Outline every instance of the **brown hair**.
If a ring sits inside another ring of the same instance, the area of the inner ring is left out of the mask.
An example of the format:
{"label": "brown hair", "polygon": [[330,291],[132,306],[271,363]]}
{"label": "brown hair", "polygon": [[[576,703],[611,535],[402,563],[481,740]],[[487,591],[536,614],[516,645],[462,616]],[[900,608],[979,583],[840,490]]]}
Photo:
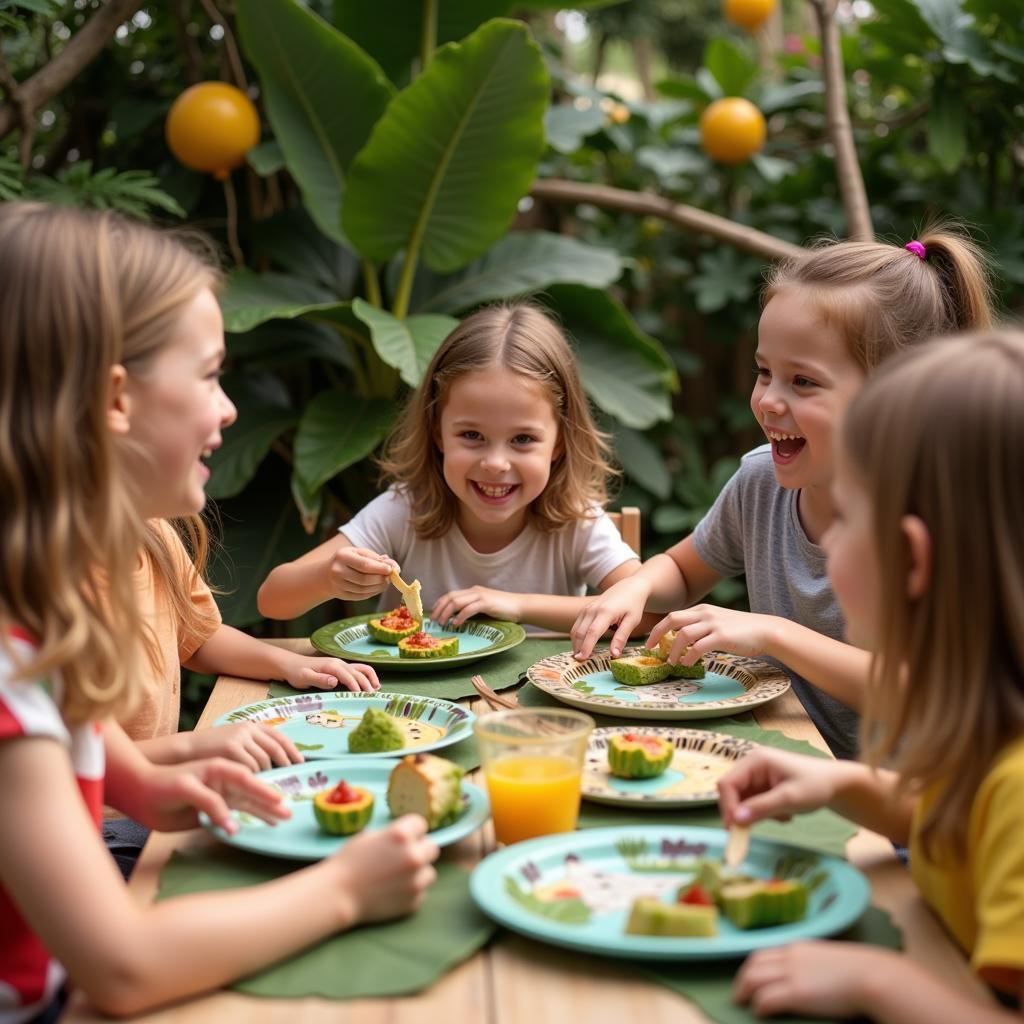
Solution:
{"label": "brown hair", "polygon": [[[130,711],[143,648],[153,647],[138,611],[133,576],[147,534],[118,466],[119,456],[107,419],[112,367],[138,358],[140,367],[165,343],[184,306],[217,275],[179,241],[111,213],[27,203],[8,203],[0,207],[0,494],[0,643],[15,657],[7,631],[18,625],[32,633],[38,646],[30,660],[18,659],[19,679],[61,673],[61,711],[70,723]],[[153,552],[159,566],[167,556]]]}
{"label": "brown hair", "polygon": [[616,471],[611,467],[609,442],[594,423],[571,348],[562,332],[543,310],[526,303],[488,305],[468,317],[445,339],[429,364],[420,387],[411,395],[378,461],[385,479],[406,489],[413,510],[411,523],[419,536],[426,538],[442,536],[455,521],[458,501],[443,479],[442,456],[434,438],[451,384],[466,374],[496,365],[541,384],[549,396],[558,422],[562,449],[555,459],[547,486],[527,512],[537,530],[553,531],[574,520],[589,517],[607,500],[607,481]]}
{"label": "brown hair", "polygon": [[825,324],[841,333],[853,358],[865,372],[870,372],[892,353],[930,337],[966,330],[983,330],[992,326],[992,291],[986,255],[965,233],[943,222],[926,228],[918,239],[925,248],[925,260],[901,245],[874,241],[820,242],[805,254],[776,266],[769,273],[764,298],[765,303],[784,289],[798,288],[809,294]]}
{"label": "brown hair", "polygon": [[[993,759],[1006,742],[1024,733],[1024,437],[1024,334],[995,331],[934,342],[896,359],[868,383],[849,406],[842,433],[843,447],[872,501],[873,531],[884,582],[877,614],[878,643],[862,726],[862,745],[867,759],[876,764],[889,759],[908,788],[939,787],[938,797],[921,825],[924,849],[963,852],[972,800]],[[900,520],[910,514],[923,520],[931,537],[930,581],[926,593],[915,601],[906,598],[908,556]]]}

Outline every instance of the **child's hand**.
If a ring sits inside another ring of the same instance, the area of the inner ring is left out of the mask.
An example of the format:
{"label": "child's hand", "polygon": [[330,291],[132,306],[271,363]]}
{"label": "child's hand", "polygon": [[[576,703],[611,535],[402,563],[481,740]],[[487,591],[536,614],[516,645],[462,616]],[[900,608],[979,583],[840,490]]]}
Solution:
{"label": "child's hand", "polygon": [[463,590],[451,591],[439,598],[432,609],[430,618],[441,626],[451,620],[453,626],[462,626],[471,616],[479,614],[518,623],[522,616],[522,610],[518,595],[477,585]]}
{"label": "child's hand", "polygon": [[723,823],[727,827],[735,823],[746,825],[768,817],[787,822],[795,813],[814,810],[829,803],[835,795],[837,764],[820,758],[768,749],[763,749],[750,754],[740,760],[735,767],[718,781],[719,805]]}
{"label": "child's hand", "polygon": [[374,692],[381,687],[373,667],[357,663],[348,663],[338,658],[298,655],[286,663],[284,678],[294,688],[302,690],[313,688],[322,689],[332,689],[339,686],[352,691]]}
{"label": "child's hand", "polygon": [[635,626],[639,623],[650,595],[650,584],[638,574],[618,582],[588,604],[577,618],[572,628],[571,635],[574,654],[580,660],[589,657],[598,641],[611,626],[617,626],[610,641],[610,649],[613,657],[619,657]]}
{"label": "child's hand", "polygon": [[343,902],[345,906],[343,917],[348,925],[388,919],[410,913],[420,905],[426,890],[436,878],[436,872],[432,865],[439,853],[438,846],[427,836],[426,823],[422,816],[407,814],[382,829],[370,833],[364,832],[345,844],[335,856],[337,864],[342,870]]}
{"label": "child's hand", "polygon": [[733,996],[736,1003],[749,1003],[752,1011],[757,1017],[768,1017],[787,1012],[828,1019],[843,1019],[871,1012],[862,988],[867,979],[877,980],[879,972],[891,968],[898,954],[853,943],[831,942],[805,942],[784,947],[764,949],[754,953],[744,962],[734,982]]}
{"label": "child's hand", "polygon": [[292,812],[283,802],[285,795],[260,780],[239,763],[220,758],[209,758],[170,766],[155,766],[144,782],[143,798],[148,811],[145,823],[161,831],[174,831],[193,828],[198,824],[198,812],[203,811],[217,825],[233,835],[239,827],[228,808],[235,808],[257,817],[270,824],[289,818]]}
{"label": "child's hand", "polygon": [[188,734],[187,756],[189,760],[204,758],[225,758],[245,766],[249,771],[256,772],[276,766],[285,766],[295,763],[302,763],[304,758],[290,738],[271,727],[257,723],[239,723],[194,731]]}
{"label": "child's hand", "polygon": [[390,573],[399,568],[396,562],[387,556],[365,549],[345,545],[336,551],[328,567],[329,586],[334,596],[341,599],[357,601],[373,597],[383,592],[389,584]]}
{"label": "child's hand", "polygon": [[773,616],[727,609],[707,604],[702,604],[671,613],[654,626],[647,643],[648,648],[655,649],[661,637],[672,629],[678,631],[669,656],[669,662],[692,666],[701,655],[718,650],[751,657],[769,653],[776,620]]}

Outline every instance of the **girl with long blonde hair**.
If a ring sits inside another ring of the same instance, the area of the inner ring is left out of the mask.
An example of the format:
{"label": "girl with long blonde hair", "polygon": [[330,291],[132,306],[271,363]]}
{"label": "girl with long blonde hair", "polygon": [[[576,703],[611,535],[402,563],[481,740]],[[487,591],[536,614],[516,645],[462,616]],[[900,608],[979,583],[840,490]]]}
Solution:
{"label": "girl with long blonde hair", "polygon": [[[0,549],[0,1023],[22,1024],[53,1004],[66,973],[105,1012],[124,1015],[225,983],[345,927],[406,912],[417,904],[434,874],[429,862],[438,854],[420,819],[407,817],[347,845],[338,855],[265,887],[141,906],[129,893],[98,835],[104,800],[150,827],[171,830],[195,827],[199,809],[229,832],[237,828],[229,804],[273,822],[289,815],[277,793],[236,762],[214,757],[176,766],[148,761],[115,723],[136,708],[155,642],[153,626],[139,606],[137,570],[153,537],[144,520],[157,506],[183,514],[197,513],[204,502],[202,454],[234,414],[217,381],[225,343],[211,277],[197,272],[195,258],[175,240],[112,215],[13,202],[0,209]],[[125,366],[128,340],[137,331],[154,340],[144,388]],[[157,451],[141,443],[158,399],[178,410]],[[145,480],[125,467],[144,454],[153,474]]]}
{"label": "girl with long blonde hair", "polygon": [[[910,870],[923,896],[970,959],[973,970],[1020,1011],[1024,1010],[1024,530],[1024,334],[991,332],[936,342],[891,361],[852,403],[844,423],[834,489],[837,516],[824,541],[833,586],[845,613],[850,640],[873,651],[871,680],[864,705],[863,735],[866,766],[768,752],[752,755],[719,783],[725,824],[792,815],[824,805],[911,848]],[[863,1015],[882,1021],[986,1022],[1021,1018],[954,993],[940,980],[894,952],[828,942],[755,953],[739,973],[735,993],[761,1016],[793,1010],[830,1018]]]}

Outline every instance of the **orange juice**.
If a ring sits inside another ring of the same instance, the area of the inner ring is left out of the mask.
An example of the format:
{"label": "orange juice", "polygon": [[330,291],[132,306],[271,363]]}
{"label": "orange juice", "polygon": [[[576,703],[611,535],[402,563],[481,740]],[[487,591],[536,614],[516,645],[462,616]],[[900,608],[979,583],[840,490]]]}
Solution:
{"label": "orange juice", "polygon": [[497,841],[507,844],[546,834],[572,831],[576,825],[580,801],[581,767],[577,761],[567,757],[543,755],[512,755],[495,760],[486,767],[485,772]]}

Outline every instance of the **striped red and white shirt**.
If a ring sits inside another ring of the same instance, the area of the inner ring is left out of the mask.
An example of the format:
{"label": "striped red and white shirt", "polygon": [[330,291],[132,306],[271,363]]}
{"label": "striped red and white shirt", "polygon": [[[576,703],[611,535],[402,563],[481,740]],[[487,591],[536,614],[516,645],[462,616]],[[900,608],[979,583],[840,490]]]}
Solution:
{"label": "striped red and white shirt", "polygon": [[[55,740],[65,748],[87,809],[97,828],[101,829],[105,764],[104,749],[99,726],[93,723],[68,728],[60,713],[61,683],[59,677],[29,681],[13,681],[15,666],[7,652],[0,647],[0,743],[28,737],[43,737]],[[10,894],[0,885],[0,1024],[19,1024],[32,1018],[46,1006],[65,978],[63,968],[51,956],[23,918]],[[12,645],[26,660],[34,650],[32,638],[23,630],[13,629],[10,634]]]}

